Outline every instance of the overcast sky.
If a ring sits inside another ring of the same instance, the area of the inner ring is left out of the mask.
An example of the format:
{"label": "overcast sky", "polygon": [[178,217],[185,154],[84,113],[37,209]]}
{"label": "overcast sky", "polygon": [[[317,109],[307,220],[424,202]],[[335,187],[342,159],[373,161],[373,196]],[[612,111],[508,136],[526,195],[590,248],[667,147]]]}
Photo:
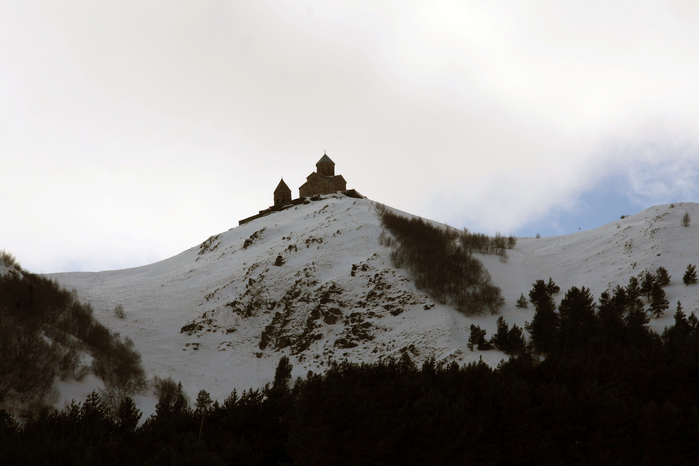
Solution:
{"label": "overcast sky", "polygon": [[154,1],[5,1],[0,4],[0,245],[32,272],[94,271],[143,265],[170,257],[238,224],[238,220],[272,204],[272,193],[282,176],[295,195],[325,150],[351,187],[372,199],[415,214],[474,231],[524,236],[565,234],[590,229],[657,204],[699,200],[699,6],[693,1],[393,1]]}

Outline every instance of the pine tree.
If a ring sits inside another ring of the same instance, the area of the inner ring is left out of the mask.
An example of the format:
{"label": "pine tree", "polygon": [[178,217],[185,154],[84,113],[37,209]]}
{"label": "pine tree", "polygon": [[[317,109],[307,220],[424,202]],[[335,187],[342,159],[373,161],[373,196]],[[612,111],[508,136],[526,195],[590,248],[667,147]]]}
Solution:
{"label": "pine tree", "polygon": [[628,301],[634,302],[641,294],[641,289],[639,283],[638,278],[634,276],[629,278],[629,282],[625,290]]}
{"label": "pine tree", "polygon": [[623,316],[626,303],[626,293],[624,288],[617,285],[612,298],[607,291],[601,293],[599,300],[597,315],[597,319],[599,323],[601,334],[606,337],[614,339],[620,333],[623,326]]}
{"label": "pine tree", "polygon": [[476,346],[480,351],[492,349],[492,347],[488,341],[485,338],[487,331],[471,323],[470,330],[469,340],[467,346],[472,352]]}
{"label": "pine tree", "polygon": [[676,310],[674,317],[675,322],[675,326],[680,328],[688,333],[689,333],[690,328],[681,304],[681,301],[678,300]]}
{"label": "pine tree", "polygon": [[503,316],[500,316],[497,321],[497,330],[491,340],[491,344],[496,348],[504,352],[507,352],[509,339],[509,326],[506,322]]}
{"label": "pine tree", "polygon": [[508,337],[507,350],[505,351],[507,354],[514,355],[524,352],[526,345],[526,341],[522,329],[515,324],[510,330]]}
{"label": "pine tree", "polygon": [[522,293],[519,299],[517,300],[516,305],[517,308],[524,308],[524,309],[528,308],[528,301],[526,298],[523,293]]}
{"label": "pine tree", "polygon": [[623,309],[626,307],[628,299],[627,290],[626,288],[619,285],[618,284],[612,292],[611,302],[613,306],[619,309]]}
{"label": "pine tree", "polygon": [[181,382],[178,382],[177,389],[177,394],[174,401],[173,408],[176,412],[181,413],[185,413],[189,411],[189,400],[187,396],[184,392],[183,387]]}
{"label": "pine tree", "polygon": [[198,413],[207,413],[212,403],[212,400],[209,393],[204,390],[200,390],[197,396],[195,403],[195,411]]}
{"label": "pine tree", "polygon": [[544,282],[543,280],[539,279],[533,284],[532,288],[529,293],[530,302],[536,307],[540,305],[545,303],[548,305],[555,306],[552,296],[553,296],[553,289]]}
{"label": "pine tree", "polygon": [[651,291],[650,298],[651,303],[650,307],[650,311],[653,316],[657,318],[666,310],[669,308],[669,303],[666,298],[666,294],[658,282],[655,282]]}
{"label": "pine tree", "polygon": [[594,298],[588,288],[583,287],[579,289],[573,286],[566,294],[559,306],[559,313],[561,337],[561,344],[568,347],[574,347],[587,340],[593,334],[595,323],[595,307]]}
{"label": "pine tree", "polygon": [[212,401],[209,393],[202,389],[198,394],[195,404],[195,412],[201,416],[201,420],[199,429],[199,433],[197,439],[197,443],[200,443],[203,430],[204,420],[206,415],[209,411]]}
{"label": "pine tree", "polygon": [[674,315],[674,325],[670,327],[665,327],[664,331],[662,335],[662,339],[667,347],[673,352],[677,352],[681,350],[690,334],[692,329],[684,312],[680,301],[678,301],[676,311]]}
{"label": "pine tree", "polygon": [[93,390],[87,397],[81,408],[81,415],[84,420],[93,419],[98,420],[111,418],[108,406],[104,402],[96,390]]}
{"label": "pine tree", "polygon": [[698,329],[699,331],[699,317],[698,319],[693,311],[687,319],[688,324],[689,324],[692,329],[693,332],[697,332]]}
{"label": "pine tree", "polygon": [[687,211],[685,213],[682,218],[681,223],[683,227],[689,227],[690,223],[691,223],[691,219]]}
{"label": "pine tree", "polygon": [[93,390],[88,396],[78,412],[74,411],[78,416],[78,424],[83,435],[87,438],[97,439],[107,437],[111,434],[115,427],[115,423],[108,406],[102,399],[96,390]]}
{"label": "pine tree", "polygon": [[278,390],[284,391],[288,391],[288,382],[291,378],[291,374],[293,366],[287,356],[283,356],[280,360],[277,367],[275,371],[275,375],[273,383],[273,389]]}
{"label": "pine tree", "polygon": [[697,274],[695,265],[689,264],[684,274],[683,278],[683,282],[685,285],[696,284],[697,282]]}
{"label": "pine tree", "polygon": [[116,416],[117,426],[118,430],[121,435],[129,435],[134,432],[142,415],[142,414],[137,408],[133,400],[130,396],[126,396],[121,402],[117,411]]}
{"label": "pine tree", "polygon": [[555,283],[550,276],[549,280],[546,286],[547,290],[551,296],[557,295],[560,291],[560,287],[559,286],[555,284]]}
{"label": "pine tree", "polygon": [[174,383],[171,379],[166,379],[165,388],[160,391],[158,402],[156,405],[155,413],[155,417],[160,418],[167,418],[174,414],[183,414],[189,412],[189,401],[187,396],[185,394],[181,382],[173,387]]}
{"label": "pine tree", "polygon": [[656,282],[656,277],[650,271],[645,271],[642,278],[640,288],[641,293],[645,295],[650,300],[653,289]]}
{"label": "pine tree", "polygon": [[536,307],[536,312],[531,323],[525,323],[525,328],[530,334],[531,338],[531,342],[537,353],[544,355],[549,354],[554,351],[558,343],[559,331],[559,317],[555,310],[555,303],[552,297],[549,293],[546,284],[541,280],[537,280],[529,294],[530,300]]}
{"label": "pine tree", "polygon": [[667,270],[663,267],[659,267],[656,271],[656,280],[661,287],[669,286],[670,282],[670,275],[669,275]]}

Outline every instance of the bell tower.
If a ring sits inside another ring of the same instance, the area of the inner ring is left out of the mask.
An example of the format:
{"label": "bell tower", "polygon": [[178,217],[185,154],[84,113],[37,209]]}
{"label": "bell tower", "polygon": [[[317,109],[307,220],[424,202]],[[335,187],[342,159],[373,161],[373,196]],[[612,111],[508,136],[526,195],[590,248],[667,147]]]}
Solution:
{"label": "bell tower", "polygon": [[291,203],[291,191],[282,178],[280,182],[274,192],[274,206],[280,206],[285,205]]}
{"label": "bell tower", "polygon": [[321,175],[331,177],[335,176],[335,163],[329,158],[324,151],[324,155],[316,164],[316,172]]}

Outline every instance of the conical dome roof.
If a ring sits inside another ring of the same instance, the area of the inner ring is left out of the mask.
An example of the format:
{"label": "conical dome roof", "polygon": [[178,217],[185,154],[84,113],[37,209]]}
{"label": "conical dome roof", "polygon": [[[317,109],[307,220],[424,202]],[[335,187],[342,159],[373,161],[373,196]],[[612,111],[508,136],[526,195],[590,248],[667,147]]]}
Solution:
{"label": "conical dome roof", "polygon": [[326,163],[328,162],[334,164],[334,163],[325,153],[323,156],[317,163]]}
{"label": "conical dome roof", "polygon": [[276,194],[282,192],[291,192],[290,188],[288,187],[282,178],[276,189],[274,190],[274,194]]}

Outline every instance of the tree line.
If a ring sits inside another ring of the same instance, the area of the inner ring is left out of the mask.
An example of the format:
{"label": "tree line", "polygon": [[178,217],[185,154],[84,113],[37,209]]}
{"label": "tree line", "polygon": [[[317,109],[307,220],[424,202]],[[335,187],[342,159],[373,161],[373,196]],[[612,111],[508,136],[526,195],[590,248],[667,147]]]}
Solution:
{"label": "tree line", "polygon": [[[571,464],[694,464],[699,450],[699,319],[692,313],[688,316],[678,303],[672,324],[659,335],[647,326],[651,315],[640,304],[632,285],[619,287],[594,299],[587,287],[570,287],[557,307],[551,297],[556,288],[539,279],[528,293],[536,314],[525,327],[529,339],[513,347],[510,357],[493,369],[481,361],[463,365],[429,360],[418,366],[406,356],[370,364],[334,363],[325,374],[310,374],[291,383],[291,362],[284,356],[279,362],[272,385],[230,394],[221,404],[202,390],[193,404],[173,380],[160,381],[156,412],[138,427],[140,415],[127,396],[116,413],[100,403],[99,393],[91,395],[85,403],[73,405],[60,412],[43,411],[37,418],[20,425],[5,412],[0,412],[0,456],[8,464],[214,464],[259,465],[286,464],[308,465],[401,464]],[[493,345],[505,345],[510,331],[502,318]]]}

